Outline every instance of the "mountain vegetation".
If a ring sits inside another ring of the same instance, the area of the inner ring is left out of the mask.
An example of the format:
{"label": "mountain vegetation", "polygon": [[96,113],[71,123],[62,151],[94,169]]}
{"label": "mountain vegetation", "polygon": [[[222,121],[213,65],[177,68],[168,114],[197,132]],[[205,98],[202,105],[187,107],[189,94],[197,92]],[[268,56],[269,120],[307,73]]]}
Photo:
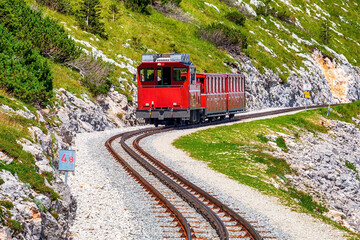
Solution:
{"label": "mountain vegetation", "polygon": [[[38,7],[48,16],[65,26],[67,33],[79,40],[85,41],[114,61],[121,62],[127,61],[118,57],[119,54],[135,61],[134,66],[138,63],[143,53],[156,53],[176,51],[190,53],[192,61],[198,66],[199,71],[218,72],[229,72],[231,68],[239,58],[249,58],[258,69],[263,72],[267,69],[274,71],[285,81],[292,71],[296,73],[300,68],[306,69],[307,54],[311,54],[314,49],[319,49],[328,56],[334,57],[336,53],[341,54],[352,64],[358,66],[360,61],[359,5],[356,1],[344,2],[337,0],[330,5],[318,0],[310,2],[302,0],[281,1],[273,0],[255,1],[245,0],[240,2],[229,0],[224,1],[214,0],[177,1],[161,0],[99,0],[97,4],[94,19],[98,27],[94,27],[95,31],[85,28],[86,20],[79,21],[79,16],[85,17],[83,7],[85,2],[70,1],[71,10],[66,14],[47,4],[39,4],[33,0],[25,0],[29,5]],[[114,73],[115,78],[122,77],[130,79],[132,74],[127,68],[117,68]],[[90,50],[88,46],[82,45],[85,49]],[[78,27],[86,30],[81,31]],[[106,34],[107,38],[102,36]]]}
{"label": "mountain vegetation", "polygon": [[0,50],[0,69],[2,73],[0,76],[0,81],[1,87],[5,89],[16,97],[27,103],[31,103],[42,104],[48,102],[52,95],[53,85],[53,75],[50,67],[48,63],[49,59],[59,63],[64,63],[75,59],[79,54],[78,48],[73,41],[69,39],[62,26],[58,25],[55,21],[48,18],[43,18],[40,12],[34,11],[21,0],[7,1],[2,0],[0,3]]}
{"label": "mountain vegetation", "polygon": [[106,35],[104,27],[104,23],[100,20],[102,20],[101,13],[100,4],[99,0],[83,0],[79,11],[77,14],[77,16],[81,29],[88,31],[94,34],[98,34],[100,36],[105,39],[107,39],[107,35]]}

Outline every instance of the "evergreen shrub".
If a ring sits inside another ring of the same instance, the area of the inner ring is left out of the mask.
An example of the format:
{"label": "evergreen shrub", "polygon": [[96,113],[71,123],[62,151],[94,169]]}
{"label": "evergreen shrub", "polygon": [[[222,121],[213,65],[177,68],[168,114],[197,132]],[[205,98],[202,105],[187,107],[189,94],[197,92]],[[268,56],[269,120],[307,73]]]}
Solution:
{"label": "evergreen shrub", "polygon": [[230,12],[226,14],[226,18],[231,21],[238,25],[243,26],[245,25],[246,17],[244,15],[237,11],[233,11],[231,12]]}

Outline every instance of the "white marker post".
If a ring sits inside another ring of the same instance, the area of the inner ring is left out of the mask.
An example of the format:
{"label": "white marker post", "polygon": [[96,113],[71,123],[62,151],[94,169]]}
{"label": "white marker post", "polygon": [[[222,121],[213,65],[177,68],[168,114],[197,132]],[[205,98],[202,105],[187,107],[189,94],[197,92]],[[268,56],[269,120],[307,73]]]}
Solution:
{"label": "white marker post", "polygon": [[59,166],[58,170],[61,171],[65,171],[65,184],[67,184],[68,172],[71,171],[75,171],[75,151],[73,150],[60,150],[59,155]]}
{"label": "white marker post", "polygon": [[305,101],[305,113],[307,110],[308,100],[310,97],[310,92],[312,89],[312,88],[311,84],[304,84],[303,86]]}

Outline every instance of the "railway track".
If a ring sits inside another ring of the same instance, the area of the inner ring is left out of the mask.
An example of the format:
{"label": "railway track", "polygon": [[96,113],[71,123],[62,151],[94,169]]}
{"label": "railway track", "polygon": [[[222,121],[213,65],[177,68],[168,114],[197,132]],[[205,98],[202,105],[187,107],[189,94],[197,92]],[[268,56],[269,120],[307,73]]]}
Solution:
{"label": "railway track", "polygon": [[[141,140],[151,135],[173,130],[175,128],[149,128],[125,133],[114,136],[104,144],[113,156],[137,182],[142,185],[144,189],[149,195],[149,200],[157,202],[158,208],[154,208],[154,212],[164,223],[163,227],[164,231],[164,239],[254,239],[254,240],[275,238],[268,232],[263,230],[261,226],[257,226],[257,222],[250,222],[235,211],[210,194],[195,185],[145,151],[140,145]],[[230,120],[219,121],[214,123],[203,124],[202,126],[238,121],[246,119],[272,115],[294,111],[303,110],[303,107],[281,109],[268,112],[240,115]],[[182,128],[192,128],[198,126],[188,126]],[[314,106],[308,108],[324,107],[322,106]]]}

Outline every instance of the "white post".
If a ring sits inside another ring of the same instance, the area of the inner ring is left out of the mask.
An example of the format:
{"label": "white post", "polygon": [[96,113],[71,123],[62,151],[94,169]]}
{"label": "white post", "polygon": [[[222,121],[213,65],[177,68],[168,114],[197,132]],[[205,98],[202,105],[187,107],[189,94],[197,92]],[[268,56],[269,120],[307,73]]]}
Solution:
{"label": "white post", "polygon": [[65,171],[65,184],[67,184],[68,175],[68,171]]}

